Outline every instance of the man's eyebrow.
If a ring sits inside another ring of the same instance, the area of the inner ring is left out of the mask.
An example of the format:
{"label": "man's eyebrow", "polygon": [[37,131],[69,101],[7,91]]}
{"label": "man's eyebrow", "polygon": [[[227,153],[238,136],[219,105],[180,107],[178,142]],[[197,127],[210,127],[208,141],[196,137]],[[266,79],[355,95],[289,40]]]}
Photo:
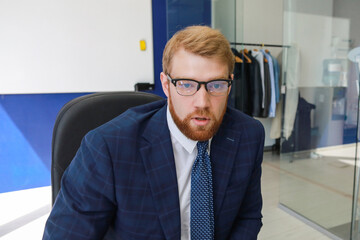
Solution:
{"label": "man's eyebrow", "polygon": [[[221,76],[220,76],[209,79],[208,81],[220,79],[231,79],[231,76],[225,77],[223,76],[225,75]],[[171,75],[172,79],[185,79],[192,80],[201,81],[197,79],[196,78],[184,77],[172,77]]]}

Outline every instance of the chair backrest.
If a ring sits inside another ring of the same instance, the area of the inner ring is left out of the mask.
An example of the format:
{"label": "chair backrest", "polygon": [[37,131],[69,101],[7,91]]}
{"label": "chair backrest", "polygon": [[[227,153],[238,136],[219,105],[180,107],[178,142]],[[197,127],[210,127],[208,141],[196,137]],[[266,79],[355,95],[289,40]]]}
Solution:
{"label": "chair backrest", "polygon": [[52,196],[52,202],[53,204],[60,189],[60,184],[63,173],[70,163],[75,155],[80,145],[82,138],[91,130],[103,124],[121,114],[129,108],[162,99],[161,97],[153,94],[141,92],[109,92],[105,93],[96,93],[83,96],[74,99],[64,105],[58,114],[54,125],[52,141],[52,157],[51,174]]}

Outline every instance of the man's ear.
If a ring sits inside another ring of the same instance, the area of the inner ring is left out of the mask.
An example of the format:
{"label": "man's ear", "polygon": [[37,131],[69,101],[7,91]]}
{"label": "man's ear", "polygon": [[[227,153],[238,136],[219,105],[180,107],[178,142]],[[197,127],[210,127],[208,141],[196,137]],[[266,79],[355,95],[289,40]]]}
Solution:
{"label": "man's ear", "polygon": [[160,77],[161,82],[163,91],[166,96],[169,97],[169,93],[170,89],[168,88],[170,88],[169,83],[167,76],[164,72],[161,72]]}

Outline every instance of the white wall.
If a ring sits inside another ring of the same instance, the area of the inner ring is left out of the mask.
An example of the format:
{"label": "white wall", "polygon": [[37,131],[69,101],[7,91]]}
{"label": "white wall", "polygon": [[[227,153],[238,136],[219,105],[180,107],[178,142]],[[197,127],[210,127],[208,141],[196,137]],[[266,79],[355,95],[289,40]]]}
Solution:
{"label": "white wall", "polygon": [[[244,42],[254,43],[281,44],[283,43],[283,0],[244,0],[244,38],[243,36]],[[278,56],[282,50],[281,48],[268,48],[274,57]]]}
{"label": "white wall", "polygon": [[[25,93],[91,92],[104,91],[133,90],[135,82],[154,82],[153,75],[153,54],[152,31],[151,0],[105,0],[101,1],[91,0],[63,0],[59,1],[37,0],[0,0],[0,94]],[[139,40],[146,39],[147,51],[140,51]]]}
{"label": "white wall", "polygon": [[[243,24],[244,28],[243,33],[243,41],[247,43],[279,44],[279,45],[283,44],[283,0],[244,0],[243,19]],[[267,119],[265,118],[257,118],[261,121],[265,128],[266,136],[265,142],[265,146],[272,146],[276,141],[270,138],[270,131],[272,122],[272,118]],[[266,47],[271,53],[274,57],[278,57],[282,52],[282,48],[276,48]],[[259,47],[245,47],[249,49],[255,48],[259,49]]]}

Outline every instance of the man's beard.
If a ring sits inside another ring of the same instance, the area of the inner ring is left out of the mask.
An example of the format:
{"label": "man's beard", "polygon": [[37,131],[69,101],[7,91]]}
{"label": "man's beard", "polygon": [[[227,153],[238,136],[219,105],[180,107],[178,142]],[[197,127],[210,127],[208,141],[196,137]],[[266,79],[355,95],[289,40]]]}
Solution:
{"label": "man's beard", "polygon": [[[197,141],[204,141],[208,140],[214,136],[218,130],[222,122],[226,110],[227,100],[222,113],[219,120],[217,120],[214,115],[208,108],[198,109],[193,112],[189,114],[182,120],[180,118],[176,113],[173,105],[171,99],[171,95],[169,95],[169,109],[172,117],[179,130],[188,138]],[[190,125],[191,119],[195,116],[200,116],[204,117],[205,116],[210,118],[211,122],[206,126],[194,126],[196,127]]]}

